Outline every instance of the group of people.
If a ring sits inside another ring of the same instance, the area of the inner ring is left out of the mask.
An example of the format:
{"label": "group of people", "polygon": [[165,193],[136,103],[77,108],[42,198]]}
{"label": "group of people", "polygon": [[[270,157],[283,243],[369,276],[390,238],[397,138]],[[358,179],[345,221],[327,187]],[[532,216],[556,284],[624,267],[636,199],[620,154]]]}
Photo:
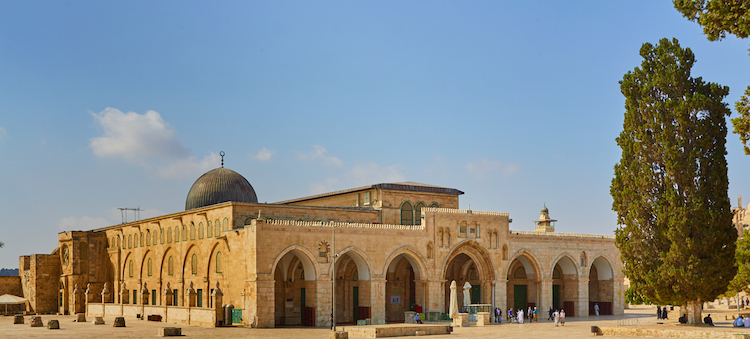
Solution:
{"label": "group of people", "polygon": [[550,320],[554,321],[556,327],[557,326],[564,326],[565,322],[565,319],[566,315],[564,309],[557,310],[557,309],[553,310],[551,307],[548,312],[549,312],[549,315],[548,320]]}
{"label": "group of people", "polygon": [[[530,322],[538,322],[538,311],[536,307],[529,307],[525,312],[523,309],[519,309],[514,312],[511,308],[507,312],[507,318],[509,322],[515,322],[523,324],[526,319]],[[498,323],[501,323],[499,315],[503,313],[501,310],[496,308],[496,316],[498,316]]]}
{"label": "group of people", "polygon": [[[708,314],[703,320],[704,324],[708,325],[709,326],[715,326],[712,319],[710,314]],[[679,323],[683,324],[687,324],[688,323],[687,314],[683,314],[682,316],[678,318]],[[746,327],[750,327],[750,320],[745,319],[741,319],[740,325],[738,326]],[[738,327],[737,323],[737,319],[743,318],[741,316],[737,318],[733,324],[733,326]]]}
{"label": "group of people", "polygon": [[740,315],[734,320],[733,325],[733,327],[750,327],[750,316],[746,317],[744,317],[741,315]]}
{"label": "group of people", "polygon": [[667,306],[665,306],[662,308],[661,306],[657,306],[657,319],[668,319],[668,311]]}

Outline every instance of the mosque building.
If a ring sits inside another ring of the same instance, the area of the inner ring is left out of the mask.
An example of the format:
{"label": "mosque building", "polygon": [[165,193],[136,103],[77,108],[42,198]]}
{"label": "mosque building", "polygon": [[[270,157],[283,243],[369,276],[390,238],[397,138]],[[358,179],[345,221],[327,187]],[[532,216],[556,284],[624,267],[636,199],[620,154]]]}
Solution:
{"label": "mosque building", "polygon": [[[20,257],[21,283],[32,312],[117,316],[158,315],[164,321],[212,327],[231,321],[253,327],[302,326],[329,326],[334,298],[337,323],[353,323],[368,318],[372,323],[403,322],[407,311],[420,311],[433,318],[448,312],[450,282],[471,283],[471,302],[502,309],[538,307],[544,315],[549,308],[564,308],[569,317],[593,315],[593,305],[598,304],[602,314],[623,314],[624,296],[622,265],[613,236],[557,233],[547,207],[542,208],[535,231],[513,231],[508,213],[459,209],[460,190],[411,182],[382,183],[273,203],[259,203],[255,190],[245,177],[223,166],[198,177],[187,195],[185,211],[86,231],[60,232],[58,247],[49,255],[33,255]],[[335,298],[332,292],[335,279]]]}

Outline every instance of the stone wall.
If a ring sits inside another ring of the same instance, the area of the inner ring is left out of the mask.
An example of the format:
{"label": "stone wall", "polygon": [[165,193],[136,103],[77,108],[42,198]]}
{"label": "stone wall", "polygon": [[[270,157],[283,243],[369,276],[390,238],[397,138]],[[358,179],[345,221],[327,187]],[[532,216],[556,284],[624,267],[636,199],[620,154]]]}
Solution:
{"label": "stone wall", "polygon": [[0,276],[0,295],[9,294],[22,297],[24,296],[23,290],[21,282],[21,276]]}
{"label": "stone wall", "polygon": [[58,311],[59,299],[60,263],[59,255],[55,254],[48,255],[38,254],[20,257],[20,263],[19,267],[24,297],[29,300],[30,312],[41,313],[54,313]]}

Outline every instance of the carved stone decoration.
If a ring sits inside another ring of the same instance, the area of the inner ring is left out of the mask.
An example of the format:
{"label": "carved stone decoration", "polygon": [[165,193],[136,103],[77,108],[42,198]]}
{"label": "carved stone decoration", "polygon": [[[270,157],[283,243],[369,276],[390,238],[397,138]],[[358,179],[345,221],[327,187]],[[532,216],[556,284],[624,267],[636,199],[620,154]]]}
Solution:
{"label": "carved stone decoration", "polygon": [[223,292],[222,291],[219,287],[219,283],[218,280],[215,284],[215,288],[213,292],[212,293],[213,296],[223,296]]}
{"label": "carved stone decoration", "polygon": [[167,282],[165,288],[163,292],[166,296],[167,295],[171,293],[171,289],[170,284],[171,283]]}

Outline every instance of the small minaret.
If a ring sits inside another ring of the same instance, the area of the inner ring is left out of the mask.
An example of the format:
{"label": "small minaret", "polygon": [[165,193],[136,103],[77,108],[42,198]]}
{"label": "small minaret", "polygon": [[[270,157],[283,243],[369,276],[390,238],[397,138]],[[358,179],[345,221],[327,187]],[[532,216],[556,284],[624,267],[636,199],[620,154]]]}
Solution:
{"label": "small minaret", "polygon": [[536,225],[535,232],[555,232],[555,228],[554,224],[557,220],[550,219],[548,210],[545,205],[542,209],[540,215],[539,220],[535,220]]}

